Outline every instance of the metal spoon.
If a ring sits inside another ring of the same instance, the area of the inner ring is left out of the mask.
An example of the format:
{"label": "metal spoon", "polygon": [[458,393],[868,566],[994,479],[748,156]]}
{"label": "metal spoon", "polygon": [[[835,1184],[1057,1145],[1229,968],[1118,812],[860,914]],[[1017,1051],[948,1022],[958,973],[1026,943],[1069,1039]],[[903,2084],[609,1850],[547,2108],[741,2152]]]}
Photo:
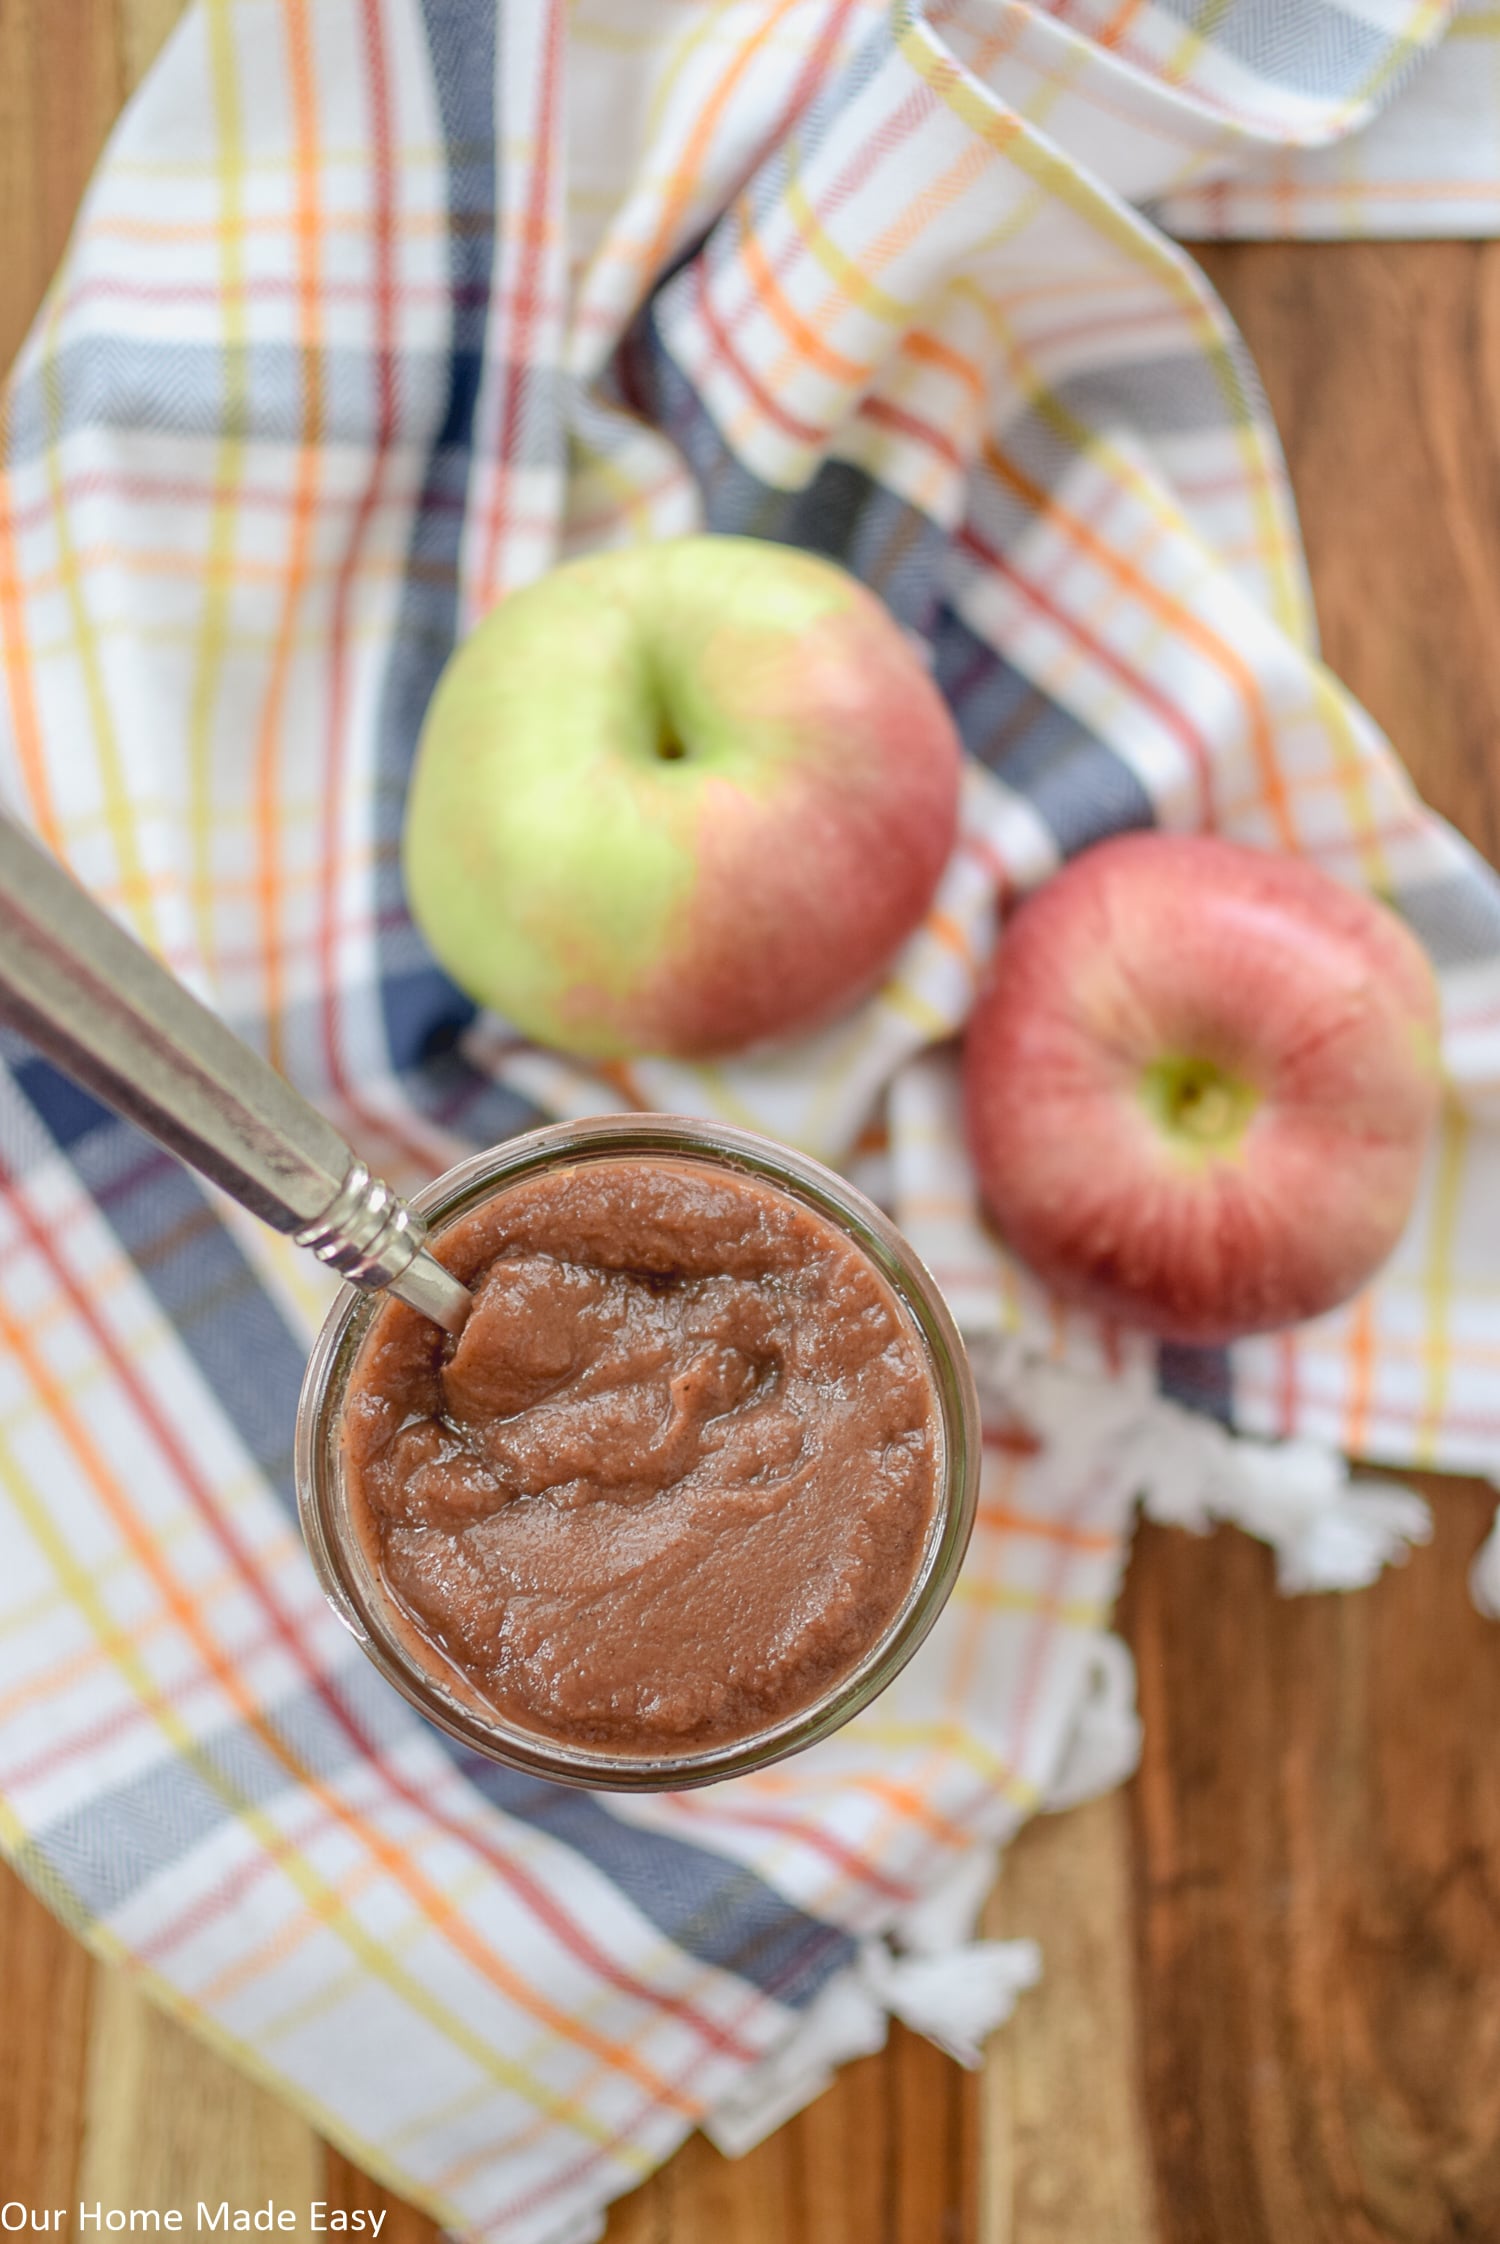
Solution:
{"label": "metal spoon", "polygon": [[0,816],[0,1013],[50,1060],[273,1228],[287,1234],[359,1287],[389,1290],[451,1332],[461,1330],[473,1297],[427,1250],[425,1225],[353,1152],[328,1121],[101,909],[61,866],[14,824]]}

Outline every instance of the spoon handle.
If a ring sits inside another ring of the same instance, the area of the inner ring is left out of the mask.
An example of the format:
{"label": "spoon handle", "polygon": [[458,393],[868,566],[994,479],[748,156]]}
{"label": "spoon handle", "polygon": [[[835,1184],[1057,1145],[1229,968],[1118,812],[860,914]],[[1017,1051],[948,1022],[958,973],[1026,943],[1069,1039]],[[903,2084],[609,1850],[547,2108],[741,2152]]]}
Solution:
{"label": "spoon handle", "polygon": [[249,1210],[361,1287],[388,1289],[451,1331],[460,1330],[472,1297],[425,1249],[425,1225],[361,1162],[329,1122],[98,906],[59,864],[12,822],[0,816],[0,1017],[22,1032],[46,1057]]}

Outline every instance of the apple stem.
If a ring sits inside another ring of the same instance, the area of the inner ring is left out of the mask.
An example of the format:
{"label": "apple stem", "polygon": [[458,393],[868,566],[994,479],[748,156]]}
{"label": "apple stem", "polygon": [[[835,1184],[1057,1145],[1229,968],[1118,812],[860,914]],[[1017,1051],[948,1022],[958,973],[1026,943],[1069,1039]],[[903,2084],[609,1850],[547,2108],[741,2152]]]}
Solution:
{"label": "apple stem", "polygon": [[1226,1149],[1235,1143],[1248,1122],[1257,1102],[1255,1091],[1208,1060],[1177,1056],[1161,1058],[1146,1070],[1141,1090],[1162,1127],[1181,1141],[1203,1148]]}
{"label": "apple stem", "polygon": [[1180,1126],[1196,1136],[1211,1140],[1222,1137],[1230,1127],[1234,1118],[1235,1102],[1226,1086],[1217,1082],[1185,1084],[1179,1099],[1177,1117]]}

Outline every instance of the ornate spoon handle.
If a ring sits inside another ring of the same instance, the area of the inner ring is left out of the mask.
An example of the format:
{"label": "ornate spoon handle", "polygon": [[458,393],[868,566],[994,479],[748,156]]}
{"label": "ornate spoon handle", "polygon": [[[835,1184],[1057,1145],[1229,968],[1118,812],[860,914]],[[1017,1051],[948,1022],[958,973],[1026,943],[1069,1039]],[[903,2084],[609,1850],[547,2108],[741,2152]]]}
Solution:
{"label": "ornate spoon handle", "polygon": [[50,1060],[257,1216],[360,1286],[391,1291],[450,1331],[459,1331],[471,1305],[471,1295],[425,1248],[425,1225],[356,1156],[328,1121],[101,909],[58,863],[9,820],[0,817],[0,1016],[22,1031]]}

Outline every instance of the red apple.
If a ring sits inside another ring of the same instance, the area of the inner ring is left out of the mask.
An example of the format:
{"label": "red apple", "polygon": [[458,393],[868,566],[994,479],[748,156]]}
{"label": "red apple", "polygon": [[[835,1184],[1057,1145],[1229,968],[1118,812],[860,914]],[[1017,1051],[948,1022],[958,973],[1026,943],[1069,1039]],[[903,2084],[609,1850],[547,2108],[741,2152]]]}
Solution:
{"label": "red apple", "polygon": [[850,1005],[875,984],[924,915],[955,838],[961,750],[942,698],[887,609],[850,575],[821,556],[761,541],[708,535],[601,553],[569,564],[501,601],[458,651],[439,684],[423,733],[407,811],[403,853],[413,916],[458,983],[537,1040],[593,1057],[652,1052],[704,1058],[812,1027]]}
{"label": "red apple", "polygon": [[1002,938],[992,974],[970,1020],[964,1057],[966,1124],[984,1198],[1008,1246],[1058,1293],[1169,1339],[1206,1344],[1289,1325],[1333,1308],[1360,1289],[1392,1249],[1410,1213],[1425,1142],[1440,1104],[1438,1000],[1432,970],[1412,934],[1389,910],[1304,863],[1204,836],[1125,835],[1083,853],[1024,904]]}

